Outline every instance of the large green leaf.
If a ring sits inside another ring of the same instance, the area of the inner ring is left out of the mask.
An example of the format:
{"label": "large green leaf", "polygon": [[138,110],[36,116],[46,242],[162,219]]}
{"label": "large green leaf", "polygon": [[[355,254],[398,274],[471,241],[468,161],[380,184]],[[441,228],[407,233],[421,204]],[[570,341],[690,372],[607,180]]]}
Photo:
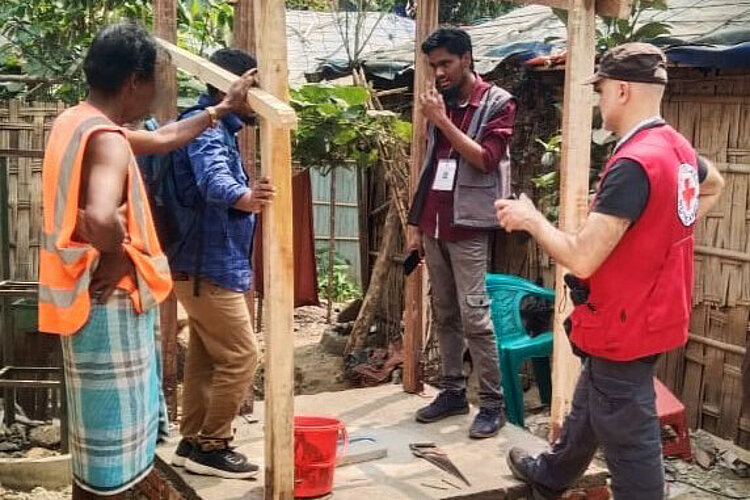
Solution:
{"label": "large green leaf", "polygon": [[651,40],[660,36],[668,34],[671,32],[671,27],[668,23],[658,22],[651,22],[643,25],[634,32],[631,38],[632,41],[642,41]]}
{"label": "large green leaf", "polygon": [[331,96],[341,99],[351,106],[365,105],[369,98],[369,92],[364,88],[356,86],[352,86],[350,87],[333,87],[331,90]]}

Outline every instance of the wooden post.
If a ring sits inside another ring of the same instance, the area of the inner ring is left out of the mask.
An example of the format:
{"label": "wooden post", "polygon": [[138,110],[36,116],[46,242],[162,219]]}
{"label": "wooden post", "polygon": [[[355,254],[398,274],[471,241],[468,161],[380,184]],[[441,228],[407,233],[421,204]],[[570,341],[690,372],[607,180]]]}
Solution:
{"label": "wooden post", "polygon": [[[439,0],[421,0],[417,7],[417,20],[415,44],[415,73],[414,78],[413,131],[409,185],[410,197],[416,190],[424,157],[426,143],[425,139],[426,123],[418,98],[419,94],[427,91],[433,84],[427,58],[421,51],[422,42],[438,25]],[[424,302],[422,269],[418,268],[406,279],[405,298],[404,366],[403,385],[405,391],[410,393],[421,392],[422,385],[420,364],[423,340],[423,310]]]}
{"label": "wooden post", "polygon": [[[170,421],[176,420],[177,416],[177,309],[177,299],[173,292],[160,306],[160,313],[163,371],[163,387]],[[177,91],[176,68],[165,58],[160,58],[157,67],[157,76],[159,96],[155,111],[156,119],[162,124],[174,119],[177,114]],[[176,0],[154,0],[154,29],[156,36],[175,44],[177,35],[176,24],[177,4]]]}
{"label": "wooden post", "polygon": [[[261,122],[261,167],[263,174],[269,177],[277,189],[277,196],[273,204],[265,210],[263,216],[264,280],[267,303],[265,384],[265,499],[292,499],[294,494],[294,466],[293,417],[294,413],[293,340],[294,271],[293,260],[291,154],[290,130],[263,118]],[[284,0],[254,0],[254,10],[256,45],[258,51],[260,86],[282,101],[288,102],[288,82],[285,7]]]}
{"label": "wooden post", "polygon": [[[254,26],[252,14],[252,0],[237,0],[234,7],[233,43],[235,47],[250,53],[254,56],[256,52]],[[257,149],[257,126],[242,128],[238,135],[238,143],[245,171],[250,181],[251,185],[255,182]],[[246,294],[246,300],[252,323],[254,326],[256,315],[255,307],[256,289],[255,280],[252,280],[251,289]],[[250,381],[247,395],[241,409],[241,413],[252,413],[254,406],[254,381]],[[259,246],[255,246],[253,251],[262,251]]]}
{"label": "wooden post", "polygon": [[[582,83],[594,70],[595,48],[595,0],[570,0],[568,15],[567,38],[568,53],[565,73],[562,133],[559,222],[559,229],[568,232],[576,232],[587,217],[588,205],[590,151],[592,124],[592,86]],[[563,325],[564,320],[570,313],[571,301],[565,299],[563,276],[567,271],[558,263],[556,267],[556,296],[552,384],[553,388],[551,413],[552,437],[556,437],[564,419],[570,408],[573,392],[580,370],[580,361],[572,353]]]}
{"label": "wooden post", "polygon": [[[157,76],[159,96],[155,110],[156,118],[160,123],[164,123],[175,118],[177,113],[177,93],[176,70],[173,64],[167,63],[166,59],[161,59],[157,67]],[[156,36],[171,43],[176,45],[177,35],[176,24],[177,4],[176,0],[154,0],[154,31]]]}

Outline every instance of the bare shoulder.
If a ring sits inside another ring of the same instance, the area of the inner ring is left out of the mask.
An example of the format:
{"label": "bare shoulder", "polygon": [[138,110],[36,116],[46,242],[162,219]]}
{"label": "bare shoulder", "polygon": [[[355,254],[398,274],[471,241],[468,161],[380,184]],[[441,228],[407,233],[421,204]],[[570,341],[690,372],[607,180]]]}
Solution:
{"label": "bare shoulder", "polygon": [[86,146],[86,162],[92,165],[97,164],[105,163],[112,166],[125,167],[128,165],[132,153],[129,143],[123,134],[115,131],[107,130],[102,130],[93,134],[89,139]]}

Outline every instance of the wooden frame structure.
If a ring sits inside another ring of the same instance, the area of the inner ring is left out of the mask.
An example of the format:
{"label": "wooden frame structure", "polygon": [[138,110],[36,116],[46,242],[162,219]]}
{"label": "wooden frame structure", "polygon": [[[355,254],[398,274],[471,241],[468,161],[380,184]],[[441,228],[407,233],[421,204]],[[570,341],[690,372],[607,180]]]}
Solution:
{"label": "wooden frame structure", "polygon": [[[264,262],[264,278],[268,308],[265,332],[266,346],[265,459],[265,497],[269,499],[292,499],[294,494],[293,429],[293,245],[291,221],[292,215],[292,177],[290,132],[296,125],[296,115],[288,103],[288,90],[285,5],[282,0],[240,0],[243,25],[252,19],[252,26],[243,26],[241,30],[244,45],[248,45],[251,34],[255,34],[256,55],[259,61],[260,88],[250,89],[247,100],[260,117],[260,134],[261,170],[277,188],[276,201],[262,213],[264,220],[263,245],[267,252]],[[176,46],[176,0],[154,0],[155,29],[160,45],[169,52],[174,66],[195,76],[223,91],[227,90],[236,76]],[[175,116],[175,101],[161,101],[159,112],[162,118]],[[174,69],[161,66],[159,75],[172,75],[160,80],[168,86],[175,85]],[[172,86],[162,96],[177,95]]]}
{"label": "wooden frame structure", "polygon": [[[561,166],[560,173],[560,211],[559,226],[561,230],[572,232],[580,228],[588,213],[588,198],[593,94],[592,87],[581,82],[594,71],[596,37],[595,32],[596,14],[628,19],[634,0],[532,0],[519,3],[539,4],[568,10],[567,41],[568,46],[564,93]],[[562,323],[570,312],[570,301],[563,300],[565,292],[562,276],[568,271],[557,264],[556,275],[556,292],[553,364],[553,392],[551,413],[552,437],[556,437],[565,415],[569,412],[574,388],[580,369],[579,359],[572,354]],[[410,170],[410,188],[413,195],[424,158],[424,131],[425,121],[417,95],[433,85],[426,59],[419,46],[425,37],[438,27],[438,0],[421,0],[417,7],[417,24],[415,44],[415,55],[412,162]],[[423,312],[426,308],[422,272],[416,272],[407,280],[405,294],[404,389],[408,392],[418,392],[422,389],[420,364],[423,340]]]}

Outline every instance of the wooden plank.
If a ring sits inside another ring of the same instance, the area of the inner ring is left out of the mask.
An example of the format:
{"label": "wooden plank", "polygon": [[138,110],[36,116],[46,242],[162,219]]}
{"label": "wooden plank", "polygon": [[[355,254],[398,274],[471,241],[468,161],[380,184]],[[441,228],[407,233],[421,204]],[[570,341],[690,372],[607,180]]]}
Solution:
{"label": "wooden plank", "polygon": [[[177,359],[177,301],[173,292],[160,306],[160,321],[163,363],[162,383],[170,422],[177,419],[178,394],[177,389],[177,374],[178,370]],[[157,67],[158,94],[156,102],[155,114],[159,123],[166,123],[177,116],[177,90],[176,69],[167,56],[158,57]],[[177,11],[177,5],[176,0],[154,0],[153,6],[154,12],[154,32],[156,36],[171,43],[176,43],[177,37],[176,19]]]}
{"label": "wooden plank", "polygon": [[264,101],[280,103],[275,109],[282,111],[279,115],[261,113],[260,125],[261,169],[264,175],[269,177],[277,190],[276,200],[263,213],[264,283],[264,296],[267,300],[265,336],[266,347],[265,434],[265,499],[291,500],[294,496],[294,450],[293,427],[294,405],[294,339],[293,317],[294,295],[294,268],[292,214],[292,174],[290,129],[281,127],[284,123],[291,127],[296,121],[293,111],[287,116],[289,94],[288,87],[285,5],[282,0],[254,0],[254,28],[258,53],[260,85],[273,99]]}
{"label": "wooden plank", "polygon": [[[255,37],[252,4],[252,0],[238,0],[234,6],[235,14],[233,27],[234,43],[236,47],[249,53],[255,55],[256,51]],[[244,162],[245,170],[251,182],[255,182],[257,147],[257,127],[244,127],[239,135],[239,142],[240,148]]]}
{"label": "wooden plank", "polygon": [[[235,47],[251,54],[256,55],[255,32],[253,17],[252,0],[238,0],[234,5],[233,39]],[[242,128],[238,135],[238,143],[245,171],[252,186],[255,182],[257,169],[258,135],[258,126],[247,126]],[[256,296],[263,292],[256,289],[256,280],[252,280],[251,289],[246,294],[246,299],[253,324],[255,324],[254,318],[258,315],[255,310],[256,304]],[[249,381],[248,393],[243,404],[242,410],[248,413],[252,412],[254,404],[254,381]],[[253,249],[256,252],[262,252],[262,245],[255,245]],[[258,308],[263,303],[258,301]]]}
{"label": "wooden plank", "polygon": [[[625,19],[629,18],[632,10],[633,0],[596,0],[595,8],[597,13],[603,16]],[[557,9],[569,9],[573,8],[572,3],[567,0],[511,0],[516,3],[525,4],[534,4],[548,6]]]}
{"label": "wooden plank", "polygon": [[[158,84],[155,114],[157,119],[161,123],[166,123],[177,116],[177,90],[176,69],[167,57],[159,57],[157,67],[157,80]],[[154,0],[153,4],[154,16],[154,34],[161,39],[172,44],[176,44],[177,36],[176,20],[177,12],[177,0]]]}
{"label": "wooden plank", "polygon": [[[409,181],[409,190],[411,198],[416,190],[424,158],[426,143],[425,139],[426,121],[419,101],[416,97],[425,92],[433,85],[433,79],[426,55],[421,52],[421,43],[438,25],[439,0],[421,0],[417,7],[417,22],[414,52],[415,51],[414,99],[412,120],[413,126],[413,137],[411,149],[411,159]],[[404,367],[403,386],[405,391],[413,393],[422,391],[422,386],[420,364],[423,340],[423,313],[425,298],[424,273],[422,267],[418,268],[406,279],[404,313]]]}
{"label": "wooden plank", "polygon": [[[562,149],[561,154],[559,228],[567,232],[575,232],[581,227],[587,215],[592,117],[592,86],[584,84],[584,80],[594,72],[595,47],[596,43],[594,1],[590,0],[571,0],[567,24],[568,57],[565,74],[562,126]],[[572,301],[567,299],[563,276],[568,271],[556,262],[556,302],[554,324],[554,345],[553,356],[551,422],[553,437],[561,427],[565,416],[570,410],[574,388],[580,371],[580,360],[573,354],[562,324],[572,308]]]}
{"label": "wooden plank", "polygon": [[[179,69],[183,70],[225,92],[238,77],[230,72],[212,63],[164,40],[157,38],[158,43],[169,52],[173,62]],[[292,107],[284,101],[277,98],[273,94],[259,88],[251,88],[248,92],[248,102],[255,112],[261,117],[269,121],[271,126],[290,129],[296,126],[296,115]]]}

